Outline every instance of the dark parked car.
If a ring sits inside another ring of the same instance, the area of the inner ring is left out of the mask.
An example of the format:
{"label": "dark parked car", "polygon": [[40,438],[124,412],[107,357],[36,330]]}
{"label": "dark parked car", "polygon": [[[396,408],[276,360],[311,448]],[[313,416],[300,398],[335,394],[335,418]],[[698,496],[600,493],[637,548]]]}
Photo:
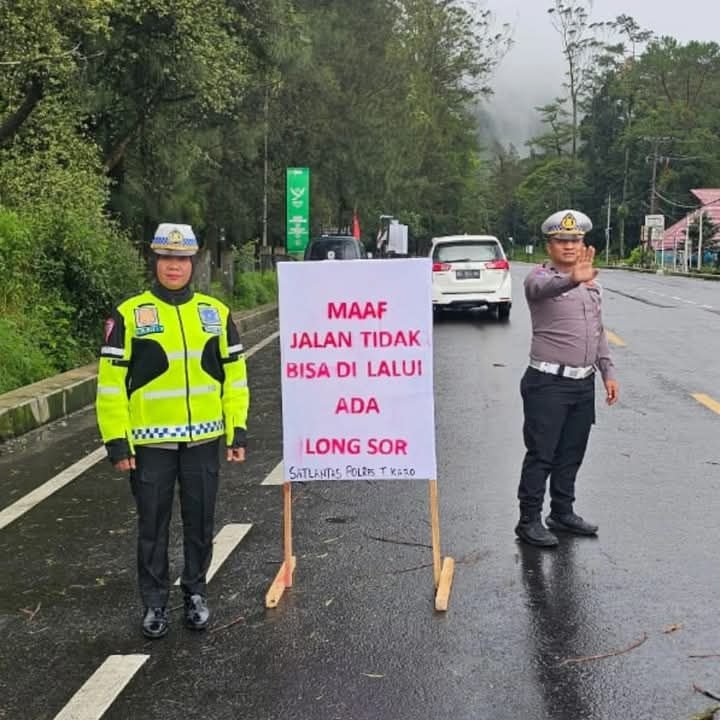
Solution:
{"label": "dark parked car", "polygon": [[308,245],[305,251],[304,260],[326,260],[330,259],[341,260],[346,260],[363,259],[367,258],[367,254],[362,244],[356,239],[349,235],[323,235],[312,240]]}

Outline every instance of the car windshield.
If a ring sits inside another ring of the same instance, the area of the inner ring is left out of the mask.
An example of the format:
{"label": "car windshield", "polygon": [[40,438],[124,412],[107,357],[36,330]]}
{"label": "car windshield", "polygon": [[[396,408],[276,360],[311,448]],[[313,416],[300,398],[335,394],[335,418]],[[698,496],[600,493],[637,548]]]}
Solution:
{"label": "car windshield", "polygon": [[314,241],[311,245],[306,259],[313,260],[323,260],[328,258],[328,253],[332,250],[335,259],[358,259],[360,255],[356,240],[340,238],[334,239],[328,238],[323,240]]}
{"label": "car windshield", "polygon": [[438,243],[435,247],[433,254],[433,259],[438,262],[452,263],[455,262],[484,262],[502,259],[502,252],[497,242],[469,241],[461,241],[456,243]]}

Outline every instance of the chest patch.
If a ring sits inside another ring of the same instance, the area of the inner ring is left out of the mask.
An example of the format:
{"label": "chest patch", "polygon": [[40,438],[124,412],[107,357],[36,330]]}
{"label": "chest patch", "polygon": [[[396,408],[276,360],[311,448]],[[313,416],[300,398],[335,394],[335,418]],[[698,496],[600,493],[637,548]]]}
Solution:
{"label": "chest patch", "polygon": [[134,309],[135,322],[136,328],[136,336],[142,337],[149,334],[160,333],[164,332],[164,328],[160,323],[158,310],[155,305],[143,305]]}
{"label": "chest patch", "polygon": [[222,331],[220,314],[218,309],[209,305],[198,305],[198,311],[200,320],[204,331],[216,335],[220,335]]}

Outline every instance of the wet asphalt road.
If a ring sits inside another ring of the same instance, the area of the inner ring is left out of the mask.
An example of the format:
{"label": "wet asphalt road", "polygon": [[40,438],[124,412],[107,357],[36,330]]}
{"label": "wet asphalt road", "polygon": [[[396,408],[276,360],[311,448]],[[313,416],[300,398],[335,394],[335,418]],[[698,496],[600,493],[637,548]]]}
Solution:
{"label": "wet asphalt road", "polygon": [[[627,346],[613,348],[621,384],[621,403],[608,410],[598,397],[598,421],[578,484],[578,511],[601,525],[599,539],[564,539],[556,552],[521,547],[514,539],[515,494],[522,453],[519,383],[527,358],[529,320],[520,285],[528,266],[514,265],[515,303],[510,324],[502,326],[482,314],[452,316],[435,325],[437,431],[443,550],[458,562],[448,614],[434,614],[426,482],[408,481],[294,485],[296,584],[275,611],[265,611],[262,600],[281,559],[281,488],[259,485],[281,458],[278,342],[249,359],[252,393],[251,453],[244,468],[225,468],[216,528],[231,522],[254,524],[210,584],[214,628],[196,636],[182,628],[179,610],[168,638],[153,643],[141,637],[134,571],[134,511],[127,481],[103,461],[0,532],[0,631],[0,719],[52,719],[110,654],[148,653],[150,657],[103,716],[109,720],[188,718],[287,720],[471,720],[683,719],[713,704],[692,691],[692,683],[720,692],[720,658],[693,658],[689,655],[720,653],[717,495],[720,483],[720,417],[693,399],[692,392],[720,398],[720,284],[614,271],[603,272],[605,323]],[[0,510],[100,445],[90,410],[0,449]],[[180,521],[173,523],[172,568],[181,570]],[[569,660],[623,650],[645,638],[639,647],[619,656],[576,663]],[[248,347],[263,337],[261,332],[243,339]]]}

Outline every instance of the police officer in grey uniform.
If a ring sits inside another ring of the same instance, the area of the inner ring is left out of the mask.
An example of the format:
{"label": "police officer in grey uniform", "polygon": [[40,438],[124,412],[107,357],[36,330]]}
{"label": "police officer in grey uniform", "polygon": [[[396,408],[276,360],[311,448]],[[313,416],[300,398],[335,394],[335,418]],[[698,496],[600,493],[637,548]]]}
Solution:
{"label": "police officer in grey uniform", "polygon": [[[599,371],[605,387],[607,403],[611,405],[617,401],[619,388],[601,315],[602,289],[596,281],[597,270],[593,268],[594,248],[584,246],[584,236],[593,227],[590,218],[574,209],[556,212],[543,223],[542,231],[546,238],[549,261],[531,271],[523,284],[531,315],[533,332],[529,366],[520,383],[524,409],[524,438],[527,451],[523,464],[519,488],[520,520],[515,530],[517,536],[528,544],[551,548],[559,544],[556,535],[548,529],[582,535],[596,535],[598,527],[574,513],[575,479],[585,453],[591,427],[595,420],[595,374]],[[544,526],[541,515],[548,476],[550,480],[550,513]]]}

